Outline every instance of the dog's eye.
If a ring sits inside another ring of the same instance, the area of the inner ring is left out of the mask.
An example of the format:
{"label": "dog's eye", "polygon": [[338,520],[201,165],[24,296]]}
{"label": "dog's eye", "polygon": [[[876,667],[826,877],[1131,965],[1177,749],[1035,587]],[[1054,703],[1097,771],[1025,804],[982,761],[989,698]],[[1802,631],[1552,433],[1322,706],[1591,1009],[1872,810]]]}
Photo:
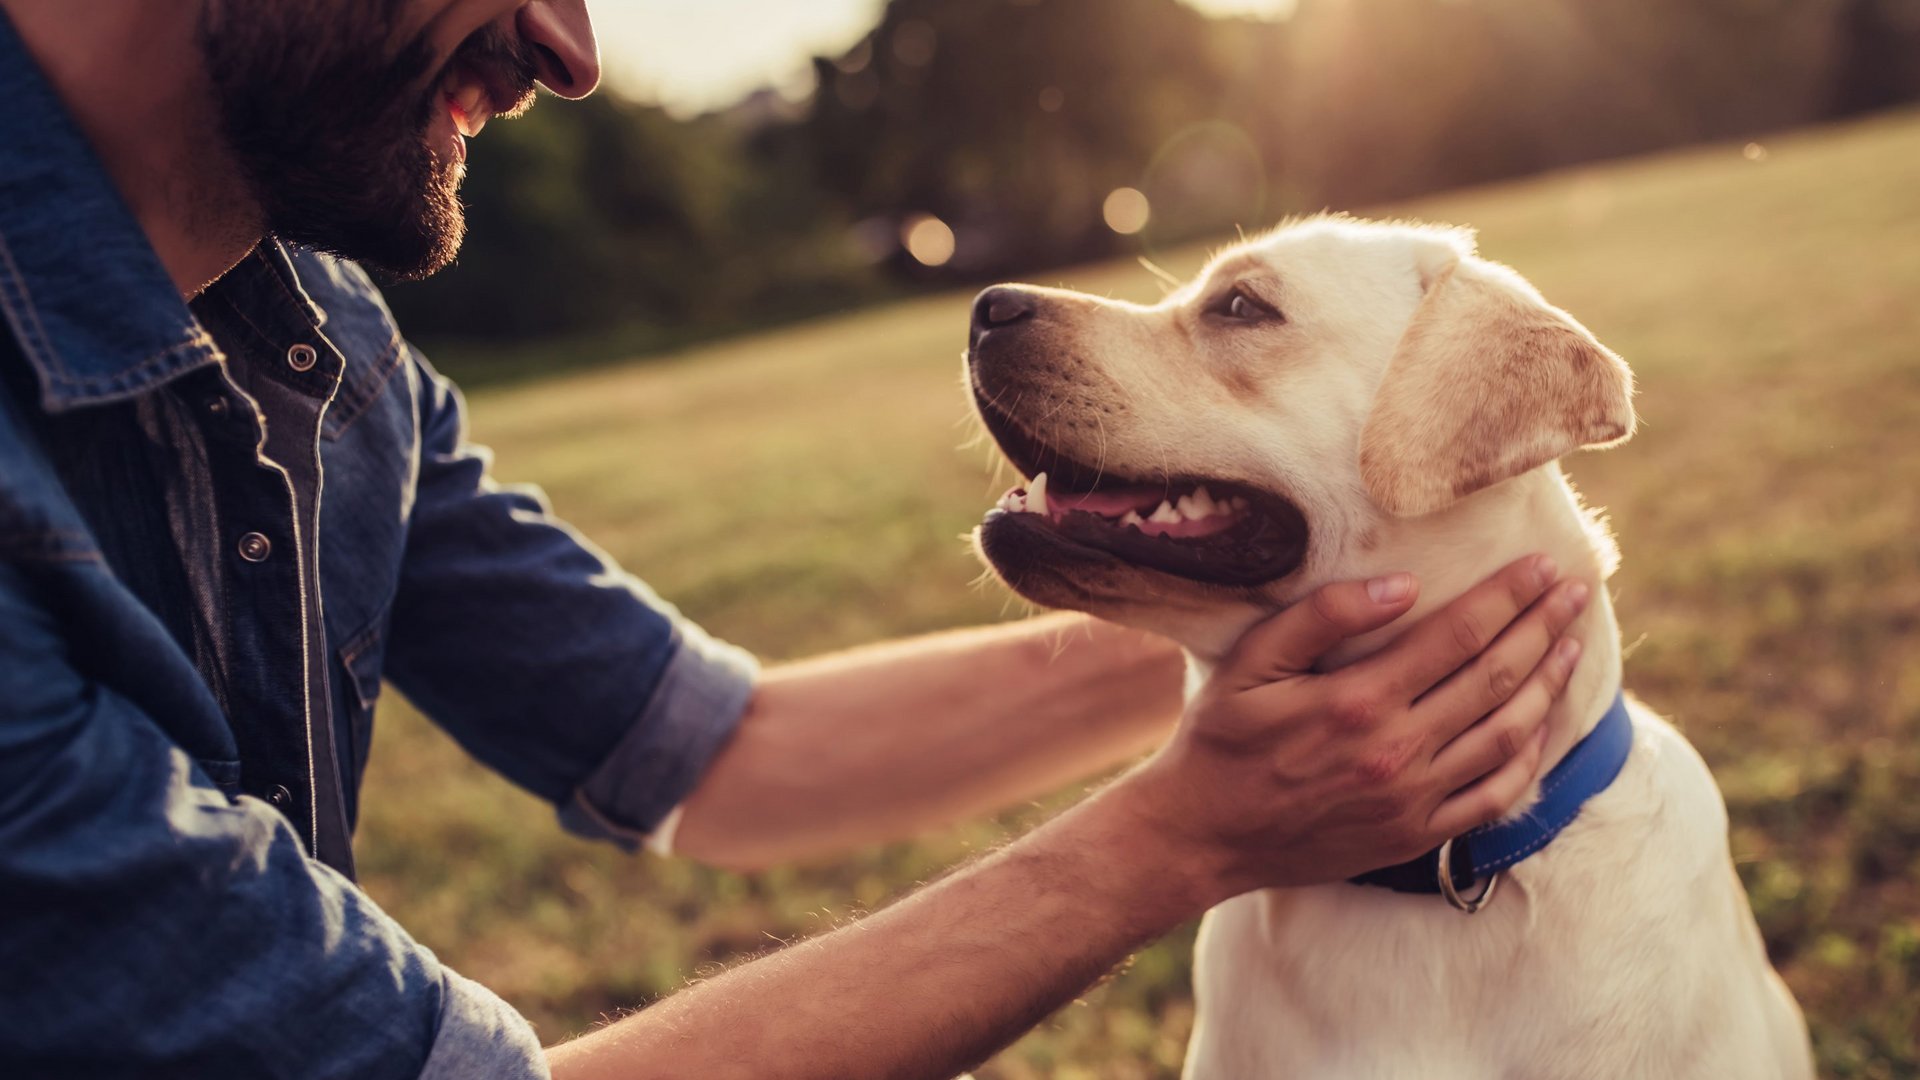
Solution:
{"label": "dog's eye", "polygon": [[1282,319],[1280,313],[1261,299],[1242,289],[1235,289],[1224,296],[1214,306],[1212,313],[1228,319],[1240,322],[1256,322]]}

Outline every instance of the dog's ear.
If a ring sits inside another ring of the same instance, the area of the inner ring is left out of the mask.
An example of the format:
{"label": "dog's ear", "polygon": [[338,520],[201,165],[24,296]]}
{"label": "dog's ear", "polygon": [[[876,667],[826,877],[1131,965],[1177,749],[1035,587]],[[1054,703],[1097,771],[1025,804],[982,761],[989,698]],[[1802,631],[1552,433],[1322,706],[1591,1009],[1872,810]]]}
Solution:
{"label": "dog's ear", "polygon": [[1360,464],[1365,487],[1378,505],[1396,516],[1413,517],[1437,511],[1465,496],[1548,463],[1576,449],[1612,445],[1631,437],[1635,424],[1632,375],[1626,364],[1566,313],[1549,305],[1531,285],[1506,268],[1457,251],[1427,257],[1419,268],[1426,294],[1383,377],[1361,436]]}

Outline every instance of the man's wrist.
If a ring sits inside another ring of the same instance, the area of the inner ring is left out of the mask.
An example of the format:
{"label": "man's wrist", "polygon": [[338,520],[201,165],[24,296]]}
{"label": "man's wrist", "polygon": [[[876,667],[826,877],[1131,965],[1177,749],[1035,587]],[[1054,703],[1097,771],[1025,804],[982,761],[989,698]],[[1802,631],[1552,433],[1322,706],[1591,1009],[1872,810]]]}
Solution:
{"label": "man's wrist", "polygon": [[1150,765],[1137,768],[1073,810],[1058,825],[1071,831],[1118,880],[1143,938],[1157,937],[1234,894],[1226,883],[1229,864],[1218,845],[1206,842],[1182,826],[1175,813],[1176,801],[1164,797],[1169,777]]}

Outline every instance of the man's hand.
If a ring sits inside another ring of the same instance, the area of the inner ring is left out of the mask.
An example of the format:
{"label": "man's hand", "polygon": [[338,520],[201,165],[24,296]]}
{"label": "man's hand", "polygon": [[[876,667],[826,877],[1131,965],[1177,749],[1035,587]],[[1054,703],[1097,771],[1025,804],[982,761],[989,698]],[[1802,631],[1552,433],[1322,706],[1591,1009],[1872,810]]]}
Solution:
{"label": "man's hand", "polygon": [[1502,815],[1522,796],[1538,770],[1546,731],[1543,722],[1576,665],[1581,646],[1560,636],[1588,603],[1589,588],[1582,582],[1555,583],[1557,571],[1549,558],[1521,560],[1428,618],[1380,653],[1331,674],[1313,674],[1316,661],[1350,638],[1378,629],[1413,608],[1418,584],[1407,575],[1330,586],[1247,634],[1192,704],[1175,739],[1152,761],[1122,782],[1154,828],[1168,829],[1198,859],[1215,901],[1258,887],[1326,883],[1413,858]]}
{"label": "man's hand", "polygon": [[635,1016],[550,1051],[554,1076],[568,1080],[888,1077],[942,1080],[977,1064],[1077,993],[1129,952],[1228,896],[1257,887],[1334,881],[1416,855],[1495,816],[1522,793],[1541,759],[1537,729],[1574,662],[1554,644],[1586,599],[1576,585],[1549,592],[1551,567],[1532,561],[1509,569],[1367,660],[1332,675],[1309,674],[1314,661],[1345,640],[1385,625],[1413,607],[1412,579],[1335,586],[1251,632],[1191,708],[1172,745],[1127,777],[1024,838],[880,913],[683,991]]}

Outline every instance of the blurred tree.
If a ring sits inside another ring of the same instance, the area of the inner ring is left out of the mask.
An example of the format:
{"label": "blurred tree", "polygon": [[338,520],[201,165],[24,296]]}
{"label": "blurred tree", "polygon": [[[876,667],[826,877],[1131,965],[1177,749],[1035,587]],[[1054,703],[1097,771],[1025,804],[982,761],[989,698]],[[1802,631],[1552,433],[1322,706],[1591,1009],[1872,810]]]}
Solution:
{"label": "blurred tree", "polygon": [[827,297],[842,298],[872,290],[872,276],[844,245],[844,230],[809,183],[795,183],[794,148],[773,141],[760,145],[721,115],[679,122],[661,110],[602,93],[579,103],[549,104],[518,120],[492,125],[474,149],[465,189],[470,236],[456,265],[429,281],[390,286],[389,297],[411,334],[433,342],[594,334],[644,327],[734,329],[816,311]]}
{"label": "blurred tree", "polygon": [[857,216],[901,219],[917,211],[934,214],[953,226],[959,239],[951,271],[970,275],[1003,272],[1104,251],[1113,236],[1102,223],[1101,205],[1112,189],[1137,184],[1158,149],[1181,129],[1214,119],[1229,87],[1206,18],[1175,0],[891,0],[875,33],[839,60],[816,62],[820,86],[805,128],[817,178]]}
{"label": "blurred tree", "polygon": [[1845,0],[1839,5],[1835,73],[1829,106],[1833,115],[1845,116],[1882,108],[1920,97],[1920,5],[1913,0]]}
{"label": "blurred tree", "polygon": [[599,96],[564,108],[543,107],[521,120],[494,125],[475,146],[465,190],[471,239],[456,266],[433,280],[390,290],[416,332],[431,335],[534,336],[648,316],[683,315],[690,275],[660,271],[698,259],[713,245],[715,184],[734,180],[714,159],[714,150],[696,129],[675,125],[658,111]]}
{"label": "blurred tree", "polygon": [[[841,56],[816,59],[812,100],[794,103],[766,90],[728,111],[687,120],[605,94],[490,129],[475,151],[467,191],[472,236],[458,265],[434,281],[391,290],[410,332],[437,341],[571,337],[625,349],[774,322],[870,298],[898,285],[1008,276],[1114,251],[1263,226],[1290,212],[1363,204],[1586,161],[1713,139],[1737,138],[1920,98],[1920,0],[1300,0],[1289,20],[1210,19],[1180,0],[889,0],[875,29]],[[1144,191],[1150,212],[1139,235],[1124,238],[1102,218],[1105,199],[1121,186]],[[951,227],[954,242],[908,256],[902,227],[929,213]]]}

